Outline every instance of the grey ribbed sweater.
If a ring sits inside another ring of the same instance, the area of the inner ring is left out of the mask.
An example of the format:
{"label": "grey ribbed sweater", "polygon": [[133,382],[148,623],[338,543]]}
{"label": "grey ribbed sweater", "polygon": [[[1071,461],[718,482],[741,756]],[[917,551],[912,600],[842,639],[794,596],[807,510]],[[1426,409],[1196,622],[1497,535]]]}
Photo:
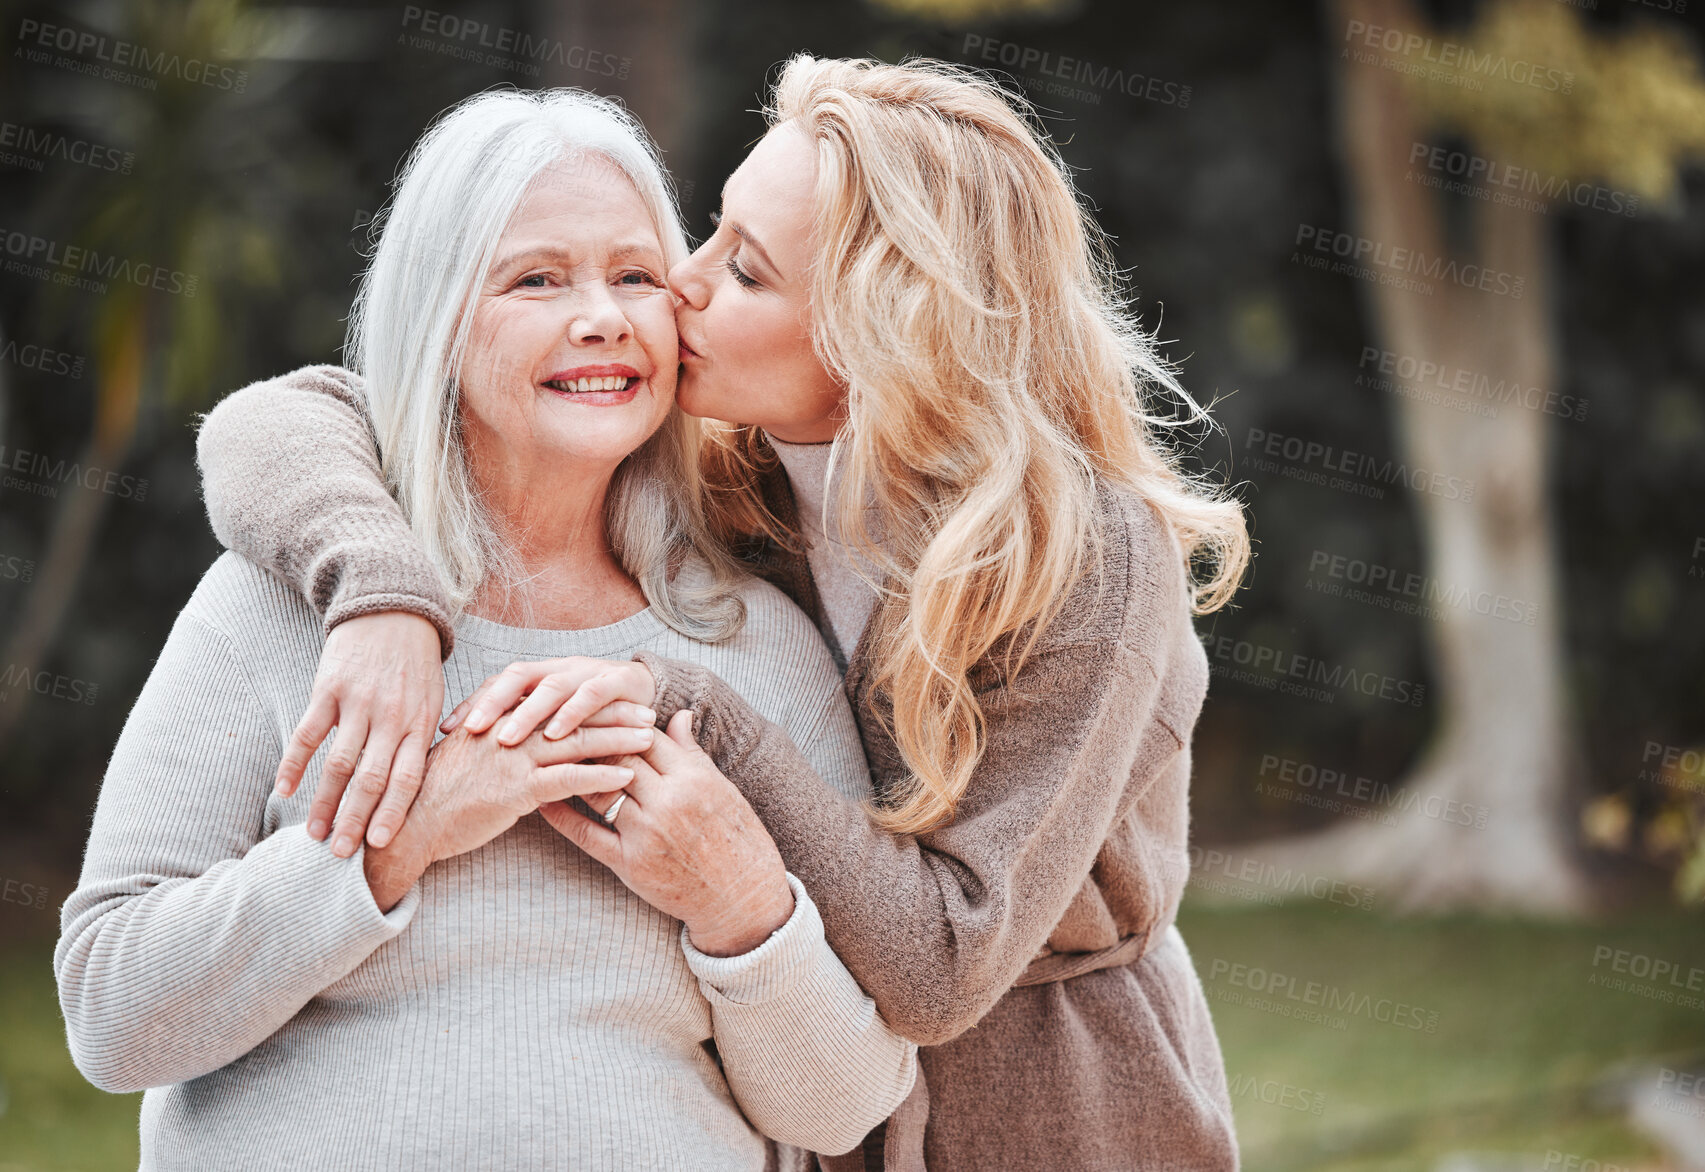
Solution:
{"label": "grey ribbed sweater", "polygon": [[[894,1035],[827,944],[815,905],[795,878],[795,915],[755,951],[716,959],[693,950],[680,923],[650,907],[535,815],[479,850],[436,864],[388,915],[378,912],[363,875],[361,854],[340,861],[303,829],[323,750],[295,797],[278,799],[270,784],[285,739],[304,710],[323,642],[321,619],[294,591],[244,559],[228,553],[216,561],[179,617],[119,739],[102,788],[80,883],[64,906],[55,966],[74,1059],[93,1083],[116,1092],[146,1088],[141,1119],[143,1168],[629,1168],[760,1169],[791,1156],[758,1133],[818,1150],[846,1150],[904,1099],[916,1076],[915,1048]],[[672,633],[648,610],[595,631],[530,631],[463,616],[446,670],[446,708],[511,661],[577,654],[623,659],[640,649],[699,662],[737,686],[799,743],[823,777],[852,797],[868,792],[868,772],[835,667],[808,619],[774,587],[754,581],[743,592],[750,618],[741,636],[714,648]]]}

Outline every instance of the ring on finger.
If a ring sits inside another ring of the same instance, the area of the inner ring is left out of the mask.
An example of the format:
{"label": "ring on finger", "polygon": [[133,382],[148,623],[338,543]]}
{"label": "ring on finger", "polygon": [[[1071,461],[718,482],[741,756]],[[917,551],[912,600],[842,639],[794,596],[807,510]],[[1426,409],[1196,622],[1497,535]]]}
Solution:
{"label": "ring on finger", "polygon": [[615,800],[604,812],[601,816],[606,825],[613,826],[618,811],[629,797],[629,793],[624,789],[617,796]]}

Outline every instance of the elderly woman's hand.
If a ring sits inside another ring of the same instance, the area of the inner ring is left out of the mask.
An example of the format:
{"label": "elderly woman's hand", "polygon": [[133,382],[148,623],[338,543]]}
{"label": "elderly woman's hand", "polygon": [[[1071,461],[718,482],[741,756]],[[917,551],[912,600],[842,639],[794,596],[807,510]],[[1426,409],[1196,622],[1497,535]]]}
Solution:
{"label": "elderly woman's hand", "polygon": [[540,813],[552,826],[613,871],[633,891],[657,909],[684,922],[694,947],[712,956],[738,955],[759,946],[793,914],[794,902],[784,865],[774,842],[744,798],[693,740],[690,711],[682,710],[644,754],[618,759],[636,774],[624,790],[588,796],[587,804],[604,815],[620,803],[610,824],[589,818],[564,800],[540,805]]}
{"label": "elderly woman's hand", "polygon": [[515,663],[486,681],[455,708],[439,727],[446,734],[465,724],[468,731],[482,734],[505,713],[509,713],[498,732],[498,741],[509,746],[520,743],[543,724],[547,739],[566,737],[583,724],[595,722],[601,712],[637,710],[645,719],[636,723],[655,723],[656,716],[649,711],[655,695],[655,682],[642,663],[567,656],[561,659]]}
{"label": "elderly woman's hand", "polygon": [[627,755],[645,751],[662,736],[653,727],[588,726],[563,739],[547,740],[537,734],[515,747],[499,745],[493,735],[459,731],[443,738],[431,751],[425,780],[412,812],[398,836],[385,848],[369,848],[363,860],[376,903],[387,911],[432,863],[475,850],[499,836],[542,804],[631,784],[634,772]]}

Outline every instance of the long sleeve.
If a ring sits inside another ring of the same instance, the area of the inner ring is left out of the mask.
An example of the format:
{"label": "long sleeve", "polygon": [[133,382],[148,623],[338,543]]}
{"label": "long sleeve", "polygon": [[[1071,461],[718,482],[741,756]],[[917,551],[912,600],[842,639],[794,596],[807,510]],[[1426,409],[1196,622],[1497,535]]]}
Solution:
{"label": "long sleeve", "polygon": [[895,1034],[828,944],[816,906],[797,876],[787,875],[796,905],[791,918],[756,949],[734,957],[711,957],[694,948],[684,926],[681,945],[711,1007],[715,1039],[729,1086],[752,1124],[772,1139],[832,1155],[847,1152],[903,1102],[917,1075],[916,1046]]}
{"label": "long sleeve", "polygon": [[326,631],[348,618],[384,611],[407,611],[428,619],[437,626],[446,658],[454,645],[449,602],[443,582],[383,481],[376,441],[366,414],[360,377],[341,367],[320,364],[252,384],[229,395],[207,414],[198,433],[197,456],[210,523],[221,543],[274,573],[323,614]]}
{"label": "long sleeve", "polygon": [[296,824],[263,838],[266,803],[281,748],[278,731],[256,696],[247,671],[224,634],[187,611],[180,615],[121,733],[104,778],[79,884],[62,908],[62,933],[53,959],[72,1056],[85,1077],[104,1090],[123,1092],[177,1083],[227,1066],[277,1031],[317,994],[348,973],[409,923],[420,898],[418,885],[388,914],[379,912],[363,875],[362,854],[340,860]]}

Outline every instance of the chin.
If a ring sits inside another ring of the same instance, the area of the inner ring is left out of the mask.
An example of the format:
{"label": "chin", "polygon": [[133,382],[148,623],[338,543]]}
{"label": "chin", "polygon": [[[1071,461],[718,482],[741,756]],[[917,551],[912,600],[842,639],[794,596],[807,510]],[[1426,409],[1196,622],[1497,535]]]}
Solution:
{"label": "chin", "polygon": [[676,404],[685,413],[694,417],[728,419],[726,413],[719,409],[714,393],[709,392],[700,381],[683,372],[677,386],[676,397]]}

